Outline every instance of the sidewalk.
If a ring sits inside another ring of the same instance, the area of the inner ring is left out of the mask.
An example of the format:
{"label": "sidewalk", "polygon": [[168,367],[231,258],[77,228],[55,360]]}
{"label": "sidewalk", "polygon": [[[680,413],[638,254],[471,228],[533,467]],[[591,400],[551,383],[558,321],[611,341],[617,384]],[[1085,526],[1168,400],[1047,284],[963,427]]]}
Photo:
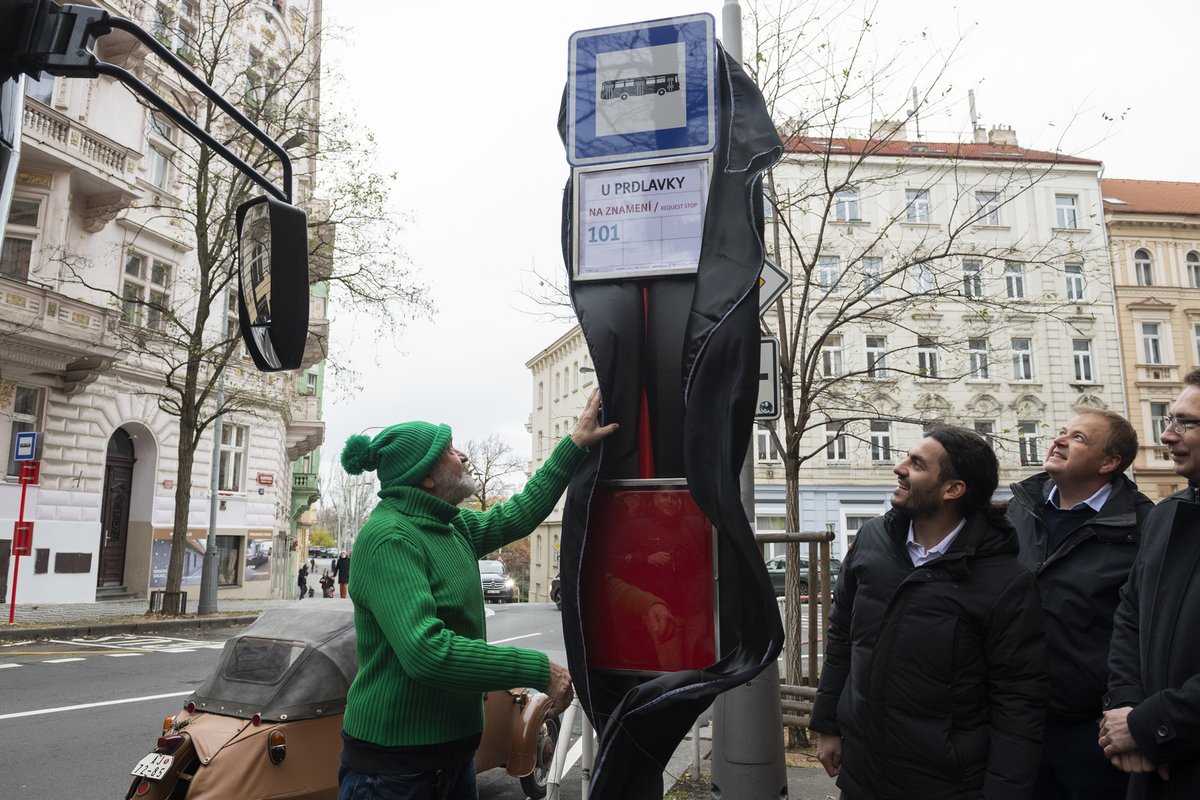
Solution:
{"label": "sidewalk", "polygon": [[178,618],[147,615],[148,602],[145,598],[128,600],[56,605],[46,604],[17,604],[13,624],[9,624],[9,604],[0,602],[0,642],[110,634],[192,630],[250,623],[264,610],[288,605],[296,601],[267,599],[219,600],[217,614],[201,616],[192,613]]}
{"label": "sidewalk", "polygon": [[[664,800],[711,800],[711,725],[704,725],[700,730],[701,775],[698,780],[694,778],[694,749],[690,733],[678,747],[664,771]],[[837,800],[839,793],[833,778],[828,777],[815,758],[805,753],[785,753],[788,791],[788,800]],[[731,790],[728,796],[732,798],[739,797]]]}

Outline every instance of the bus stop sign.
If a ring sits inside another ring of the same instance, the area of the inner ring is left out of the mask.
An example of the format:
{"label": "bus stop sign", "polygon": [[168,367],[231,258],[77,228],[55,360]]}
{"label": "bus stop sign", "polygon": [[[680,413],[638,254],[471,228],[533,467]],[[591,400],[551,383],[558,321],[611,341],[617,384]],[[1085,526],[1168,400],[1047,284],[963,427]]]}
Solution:
{"label": "bus stop sign", "polygon": [[709,14],[698,14],[576,32],[570,37],[567,112],[567,148],[570,165],[577,166],[707,153],[716,147],[716,54],[713,17]]}

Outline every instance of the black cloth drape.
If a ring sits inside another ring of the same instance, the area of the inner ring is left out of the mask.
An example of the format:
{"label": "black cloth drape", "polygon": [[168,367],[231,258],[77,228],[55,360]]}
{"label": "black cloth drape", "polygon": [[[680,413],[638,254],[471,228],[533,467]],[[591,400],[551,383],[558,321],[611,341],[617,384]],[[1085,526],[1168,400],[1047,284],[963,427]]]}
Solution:
{"label": "black cloth drape", "polygon": [[[650,280],[650,332],[644,332],[642,281],[571,282],[571,297],[595,366],[606,419],[622,422],[622,429],[593,452],[577,472],[566,494],[560,559],[564,633],[570,670],[582,705],[600,734],[590,796],[595,800],[662,798],[662,769],[694,721],[720,693],[757,675],[782,649],[783,631],[771,585],[741,502],[738,475],[752,435],[759,352],[758,277],[763,261],[760,175],[781,158],[781,144],[759,90],[741,68],[718,46],[718,139],[697,275]],[[603,602],[603,597],[580,598],[580,572],[588,536],[588,505],[597,480],[637,477],[637,418],[644,375],[652,424],[656,476],[686,478],[693,498],[718,531],[721,658],[709,667],[645,679],[589,668],[579,602]],[[571,275],[572,187],[567,183],[563,213],[563,256]],[[558,124],[565,133],[565,104]]]}

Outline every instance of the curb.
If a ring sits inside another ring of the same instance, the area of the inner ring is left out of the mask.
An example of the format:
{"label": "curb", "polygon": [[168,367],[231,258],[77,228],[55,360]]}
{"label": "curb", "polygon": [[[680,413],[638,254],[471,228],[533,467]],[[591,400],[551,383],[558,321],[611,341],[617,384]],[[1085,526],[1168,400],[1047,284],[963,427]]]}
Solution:
{"label": "curb", "polygon": [[94,621],[56,625],[39,625],[28,627],[5,626],[0,628],[0,642],[8,642],[109,634],[156,632],[166,630],[198,630],[236,625],[248,625],[257,620],[259,613],[232,616],[214,616],[179,618],[149,619],[133,621],[111,622]]}

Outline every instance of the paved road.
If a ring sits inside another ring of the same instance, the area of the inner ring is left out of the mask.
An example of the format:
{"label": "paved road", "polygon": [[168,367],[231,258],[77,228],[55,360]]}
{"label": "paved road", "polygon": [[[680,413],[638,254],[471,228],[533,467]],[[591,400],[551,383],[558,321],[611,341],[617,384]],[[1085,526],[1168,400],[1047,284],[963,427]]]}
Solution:
{"label": "paved road", "polygon": [[[216,629],[185,636],[126,635],[0,645],[0,775],[5,776],[1,795],[22,800],[58,800],[64,797],[122,798],[130,785],[129,769],[154,746],[163,718],[178,711],[186,697],[212,668],[231,629]],[[489,641],[540,649],[559,662],[565,662],[558,611],[548,604],[489,605]],[[525,797],[516,780],[497,770],[480,776],[480,800],[520,800]],[[577,800],[580,794],[577,770],[564,785],[564,798]]]}

